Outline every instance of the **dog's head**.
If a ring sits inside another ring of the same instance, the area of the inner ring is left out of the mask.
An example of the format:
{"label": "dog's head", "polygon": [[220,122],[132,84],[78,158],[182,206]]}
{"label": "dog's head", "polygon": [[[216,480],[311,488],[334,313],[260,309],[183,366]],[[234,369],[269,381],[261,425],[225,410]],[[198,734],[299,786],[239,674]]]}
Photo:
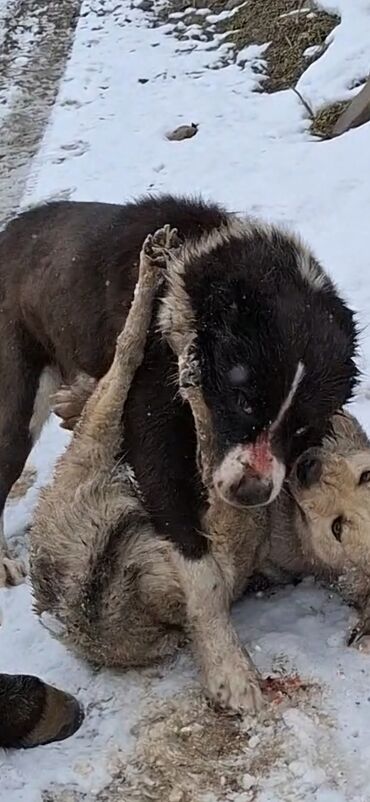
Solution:
{"label": "dog's head", "polygon": [[352,315],[310,252],[296,239],[270,227],[264,228],[232,221],[228,227],[184,248],[177,262],[177,278],[172,284],[168,301],[172,312],[162,322],[164,331],[179,330],[181,313],[195,330],[195,342],[201,369],[204,396],[211,413],[215,432],[218,462],[214,476],[215,488],[223,499],[234,505],[252,506],[270,503],[278,495],[285,477],[298,456],[309,447],[319,445],[326,432],[329,418],[351,395],[356,379],[355,355],[356,333]]}
{"label": "dog's head", "polygon": [[[359,428],[357,422],[346,415],[340,424],[341,430],[340,435],[331,442],[327,440],[321,449],[310,449],[299,458],[290,475],[289,486],[297,505],[297,522],[303,551],[309,559],[339,573],[345,570],[352,565],[370,574],[370,444]],[[343,437],[343,425],[346,430]]]}

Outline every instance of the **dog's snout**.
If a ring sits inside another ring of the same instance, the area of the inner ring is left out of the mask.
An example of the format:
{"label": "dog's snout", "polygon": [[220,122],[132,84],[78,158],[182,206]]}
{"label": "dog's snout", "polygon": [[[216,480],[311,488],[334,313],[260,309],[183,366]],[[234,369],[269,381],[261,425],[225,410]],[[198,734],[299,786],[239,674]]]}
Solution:
{"label": "dog's snout", "polygon": [[60,729],[53,735],[53,740],[65,740],[74,734],[80,727],[84,719],[84,712],[80,703],[73,697],[67,698],[66,694],[66,699],[64,720],[61,725]]}
{"label": "dog's snout", "polygon": [[238,482],[234,483],[230,489],[231,495],[237,504],[247,507],[259,506],[267,504],[271,497],[273,490],[273,484],[272,480],[259,477],[255,474],[249,475],[245,473]]}
{"label": "dog's snout", "polygon": [[297,479],[300,485],[307,488],[311,486],[319,480],[322,472],[322,463],[318,456],[314,454],[306,453],[308,454],[303,455],[299,461],[296,468],[296,473]]}
{"label": "dog's snout", "polygon": [[253,507],[266,505],[272,502],[279,494],[286,474],[285,464],[268,451],[266,460],[252,458],[262,456],[255,453],[256,449],[247,447],[243,445],[239,445],[229,452],[215,472],[214,477],[214,487],[223,500],[233,505],[244,507]]}
{"label": "dog's snout", "polygon": [[41,745],[64,740],[72,736],[80,727],[84,719],[84,711],[82,706],[76,698],[65,692],[44,683],[45,701],[42,717],[40,723],[29,734],[23,746],[32,746]]}

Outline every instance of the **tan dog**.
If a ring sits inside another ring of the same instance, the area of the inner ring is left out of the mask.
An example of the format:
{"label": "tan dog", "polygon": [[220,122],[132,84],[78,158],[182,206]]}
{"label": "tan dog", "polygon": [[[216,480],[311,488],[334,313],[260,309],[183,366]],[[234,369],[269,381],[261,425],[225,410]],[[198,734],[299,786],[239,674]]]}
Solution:
{"label": "tan dog", "polygon": [[[308,453],[298,463],[290,480],[289,487],[296,504],[294,538],[280,538],[276,529],[271,529],[269,562],[294,575],[315,575],[336,586],[345,599],[360,610],[359,626],[349,641],[365,648],[370,630],[370,442],[357,420],[346,412],[333,417],[333,437],[325,440],[322,449]],[[316,476],[305,482],[299,481],[300,469],[305,459],[311,463],[311,470]]]}
{"label": "tan dog", "polygon": [[[340,412],[332,418],[333,436],[325,440],[322,448],[316,451],[315,457],[321,463],[321,473],[309,487],[298,482],[300,459],[281,498],[268,510],[249,511],[247,517],[248,531],[253,521],[256,530],[269,528],[253,560],[253,573],[259,573],[274,584],[311,575],[335,585],[347,601],[358,607],[363,613],[356,642],[360,642],[360,635],[370,634],[370,611],[367,606],[370,595],[370,441],[356,419],[348,413]],[[55,397],[55,412],[61,419],[61,426],[67,429],[73,428],[96,382],[81,375],[74,385],[63,388]],[[197,420],[203,419],[203,428],[211,424],[201,413],[201,395],[196,402],[193,390],[193,409],[197,406]],[[210,511],[208,517],[217,519],[219,529],[226,522]],[[236,551],[236,560],[242,559],[243,571],[247,569],[245,556]],[[240,577],[240,585],[244,586],[244,577]],[[213,538],[215,548],[217,548],[217,538]],[[235,537],[230,541],[235,548]]]}
{"label": "tan dog", "polygon": [[[313,572],[339,578],[337,567],[332,571],[302,545],[307,525],[300,499],[299,470],[293,477],[291,493],[284,493],[272,507],[245,511],[223,503],[213,491],[210,479],[213,465],[213,432],[200,386],[199,370],[192,353],[194,335],[180,300],[171,344],[178,356],[181,392],[192,408],[198,436],[200,470],[209,495],[209,506],[203,522],[213,545],[206,566],[202,560],[202,577],[198,577],[199,563],[185,561],[168,541],[155,535],[129,468],[114,461],[122,435],[122,415],[130,385],[144,352],[146,328],[157,283],[153,255],[161,252],[160,242],[172,246],[172,231],[156,234],[154,252],[150,240],[142,250],[139,283],[126,325],[118,340],[114,361],[107,375],[92,393],[93,383],[82,378],[71,390],[64,387],[56,397],[55,411],[65,419],[65,426],[72,429],[87,398],[86,407],[77,425],[71,445],[59,463],[54,484],[43,492],[31,536],[32,549],[31,570],[37,613],[50,612],[64,624],[66,640],[88,658],[101,664],[121,666],[144,665],[173,652],[181,642],[183,630],[188,631],[210,697],[233,710],[256,710],[262,705],[257,673],[234,631],[229,616],[230,605],[245,589],[255,571],[278,580],[298,574]],[[172,253],[166,253],[167,269],[171,270]],[[286,554],[281,548],[282,540],[287,544]]]}

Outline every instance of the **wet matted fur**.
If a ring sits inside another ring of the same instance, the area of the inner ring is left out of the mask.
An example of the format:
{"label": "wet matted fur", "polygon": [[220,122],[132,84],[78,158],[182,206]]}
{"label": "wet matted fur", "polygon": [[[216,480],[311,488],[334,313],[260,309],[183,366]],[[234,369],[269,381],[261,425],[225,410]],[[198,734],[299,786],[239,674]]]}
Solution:
{"label": "wet matted fur", "polygon": [[[215,430],[217,492],[230,502],[245,506],[270,502],[279,491],[286,472],[304,449],[321,443],[330,415],[350,397],[357,376],[354,361],[356,334],[352,314],[310,251],[294,236],[277,228],[235,218],[219,206],[189,199],[162,196],[120,206],[91,203],[55,203],[24,213],[0,234],[0,292],[2,303],[0,330],[0,508],[21,471],[47,410],[51,385],[61,380],[71,382],[80,371],[98,379],[106,373],[113,358],[116,338],[129,309],[137,276],[140,247],[147,233],[167,223],[177,227],[184,247],[169,281],[158,296],[144,357],[127,399],[125,434],[119,449],[133,468],[152,524],[158,534],[177,544],[184,557],[200,559],[208,550],[208,539],[202,535],[203,497],[196,467],[196,441],[191,411],[178,392],[176,345],[176,330],[186,320],[193,328],[203,387]],[[0,581],[16,580],[16,567],[12,574],[0,560]]]}
{"label": "wet matted fur", "polygon": [[[298,460],[280,497],[269,508],[250,510],[245,514],[219,503],[210,485],[213,444],[212,424],[201,390],[193,386],[187,391],[197,428],[200,468],[212,500],[206,519],[212,533],[212,550],[219,549],[219,531],[234,561],[236,584],[232,594],[236,599],[241,594],[253,569],[252,587],[261,579],[273,584],[291,582],[312,575],[337,588],[346,600],[357,607],[360,612],[359,623],[350,641],[362,647],[370,634],[370,441],[357,420],[347,412],[339,412],[331,419],[332,431],[325,439],[321,448],[309,450]],[[93,383],[89,377],[81,376],[75,384],[58,392],[55,398],[55,411],[61,418],[66,428],[71,428],[71,421],[79,416],[92,390]],[[234,537],[245,528],[245,537]]]}
{"label": "wet matted fur", "polygon": [[[214,700],[235,710],[255,710],[262,704],[257,672],[237,636],[229,617],[231,587],[226,564],[223,572],[212,552],[198,560],[187,560],[169,540],[156,535],[131,469],[117,458],[124,420],[123,415],[130,386],[143,355],[157,283],[152,246],[167,236],[171,245],[174,235],[168,228],[146,241],[141,253],[139,279],[125,327],[119,336],[112,366],[89,398],[75,429],[71,444],[58,463],[53,484],[42,492],[31,533],[31,573],[37,613],[47,612],[57,617],[64,626],[66,639],[88,658],[100,664],[124,667],[147,664],[173,652],[182,640],[184,629],[189,635],[208,693]],[[192,341],[187,331],[178,341],[180,374],[179,381],[185,398],[192,364],[188,347]],[[237,510],[238,520],[246,512]]]}
{"label": "wet matted fur", "polygon": [[[37,613],[48,611],[64,624],[66,640],[86,656],[100,664],[126,666],[147,664],[174,651],[180,643],[183,631],[188,632],[209,693],[215,700],[234,709],[256,709],[261,702],[256,673],[230,622],[229,611],[231,602],[240,596],[255,571],[280,579],[310,571],[314,562],[304,559],[300,538],[302,528],[300,510],[292,494],[285,494],[269,508],[247,510],[229,505],[214,491],[215,434],[211,415],[203,395],[201,375],[191,327],[177,328],[174,347],[178,353],[179,385],[194,417],[198,446],[198,463],[209,500],[201,523],[211,546],[208,558],[194,562],[186,561],[168,541],[157,537],[145,512],[140,493],[130,469],[114,462],[117,422],[123,427],[122,415],[133,373],[124,369],[133,347],[137,363],[142,356],[143,340],[127,339],[132,323],[142,332],[139,286],[136,300],[119,341],[113,365],[106,378],[94,392],[94,382],[81,376],[71,390],[65,388],[56,396],[56,409],[70,427],[91,394],[70,448],[60,461],[53,487],[44,491],[31,535],[32,549],[31,569]],[[349,422],[346,438],[347,449],[364,444],[358,429]],[[97,403],[101,411],[98,442],[95,419]],[[279,541],[285,537],[289,546],[285,557]],[[168,268],[171,262],[171,254],[166,253]],[[106,448],[108,432],[110,449]]]}

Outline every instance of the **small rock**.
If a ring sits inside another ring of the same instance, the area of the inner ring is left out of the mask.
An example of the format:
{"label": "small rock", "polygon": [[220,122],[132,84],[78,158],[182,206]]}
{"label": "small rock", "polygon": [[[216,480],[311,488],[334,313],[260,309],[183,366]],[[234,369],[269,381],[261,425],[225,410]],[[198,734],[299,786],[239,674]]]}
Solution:
{"label": "small rock", "polygon": [[257,747],[259,745],[260,741],[260,736],[256,735],[254,736],[253,736],[249,739],[248,744],[249,748],[253,749]]}
{"label": "small rock", "polygon": [[303,761],[295,760],[296,761],[292,761],[289,765],[289,769],[292,774],[296,777],[301,777],[306,773],[307,767]]}
{"label": "small rock", "polygon": [[191,735],[192,731],[192,727],[190,725],[186,725],[182,727],[181,728],[179,732],[183,737],[188,737]]}
{"label": "small rock", "polygon": [[256,784],[256,778],[252,775],[247,773],[246,772],[241,779],[241,787],[246,791],[251,790]]}
{"label": "small rock", "polygon": [[191,726],[192,732],[196,734],[197,733],[203,732],[204,728],[200,723],[196,722],[194,722]]}
{"label": "small rock", "polygon": [[170,141],[180,141],[191,138],[198,132],[199,125],[192,123],[189,125],[182,125],[178,127],[171,132],[166,132],[166,138]]}
{"label": "small rock", "polygon": [[151,788],[155,786],[155,781],[154,781],[149,777],[144,777],[143,782],[143,783],[146,787]]}
{"label": "small rock", "polygon": [[183,802],[184,798],[184,794],[182,790],[180,789],[173,789],[170,794],[168,798],[168,802]]}
{"label": "small rock", "polygon": [[202,732],[204,729],[203,725],[197,722],[193,722],[193,723],[184,726],[180,728],[179,733],[184,736],[188,737],[192,734],[196,734]]}
{"label": "small rock", "polygon": [[149,82],[149,79],[145,78],[139,78],[138,81],[139,83],[144,85],[145,84]]}
{"label": "small rock", "polygon": [[153,1],[151,0],[139,0],[141,1],[137,3],[136,7],[146,12],[152,10],[153,6]]}

